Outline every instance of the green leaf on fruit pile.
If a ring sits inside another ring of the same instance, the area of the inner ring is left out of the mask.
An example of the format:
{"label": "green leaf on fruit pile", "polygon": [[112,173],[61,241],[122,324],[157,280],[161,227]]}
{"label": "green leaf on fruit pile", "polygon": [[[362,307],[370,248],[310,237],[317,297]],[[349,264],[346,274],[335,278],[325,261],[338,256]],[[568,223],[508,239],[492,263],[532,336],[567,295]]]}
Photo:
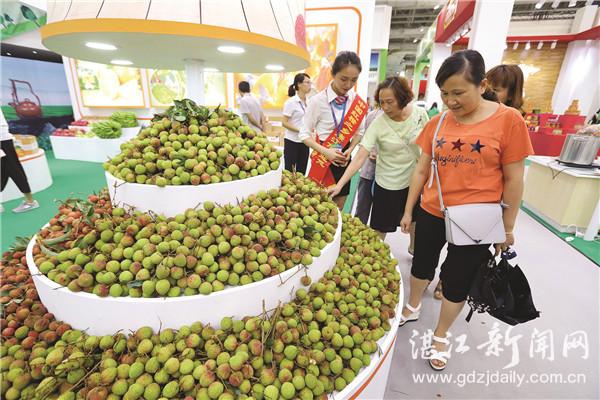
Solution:
{"label": "green leaf on fruit pile", "polygon": [[134,288],[138,288],[143,286],[144,280],[134,280],[127,283],[127,286],[129,289]]}

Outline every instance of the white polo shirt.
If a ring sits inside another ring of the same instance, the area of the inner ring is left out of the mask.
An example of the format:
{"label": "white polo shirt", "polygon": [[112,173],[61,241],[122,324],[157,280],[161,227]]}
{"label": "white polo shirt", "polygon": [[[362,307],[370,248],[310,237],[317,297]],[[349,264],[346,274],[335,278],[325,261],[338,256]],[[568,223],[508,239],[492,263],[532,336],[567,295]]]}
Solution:
{"label": "white polo shirt", "polygon": [[239,103],[239,111],[242,116],[243,121],[252,128],[258,131],[262,131],[261,127],[253,125],[244,114],[250,114],[256,121],[260,123],[261,119],[261,115],[262,111],[259,100],[257,99],[249,93],[246,93],[240,98]]}
{"label": "white polo shirt", "polygon": [[[302,128],[303,120],[307,106],[306,102],[304,101],[296,94],[296,95],[287,100],[284,104],[283,111],[284,116],[288,117],[288,122],[299,130]],[[302,142],[299,137],[297,132],[286,129],[285,132],[285,138],[298,143]]]}
{"label": "white polo shirt", "polygon": [[[316,132],[321,142],[326,140],[336,126],[332,114],[332,110],[339,124],[344,111],[331,106],[331,102],[338,96],[333,90],[330,83],[325,90],[318,93],[309,99],[302,126],[298,136],[301,141],[310,137],[312,132]],[[346,111],[349,109],[357,94],[351,89],[347,94],[348,98],[347,102]],[[357,133],[362,136],[364,129],[365,119],[363,119]]]}

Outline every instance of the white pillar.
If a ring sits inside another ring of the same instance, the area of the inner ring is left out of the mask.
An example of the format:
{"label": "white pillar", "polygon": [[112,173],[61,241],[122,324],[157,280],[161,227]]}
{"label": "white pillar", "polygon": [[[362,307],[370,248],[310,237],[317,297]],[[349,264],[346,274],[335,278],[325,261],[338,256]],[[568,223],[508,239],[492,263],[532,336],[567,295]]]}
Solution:
{"label": "white pillar", "polygon": [[196,59],[185,59],[185,68],[187,83],[187,97],[200,105],[204,105],[205,100],[204,91],[204,61]]}
{"label": "white pillar", "polygon": [[485,62],[486,71],[497,65],[501,64],[507,35],[514,2],[514,0],[496,0],[494,1],[476,1],[474,13],[471,23],[471,34],[468,47],[481,53]]}
{"label": "white pillar", "polygon": [[444,60],[451,55],[451,47],[446,45],[445,43],[432,43],[431,54],[431,59],[429,69],[428,79],[425,100],[427,104],[427,108],[429,108],[433,102],[437,102],[438,108],[440,111],[443,106],[440,91],[435,81],[435,78]]}

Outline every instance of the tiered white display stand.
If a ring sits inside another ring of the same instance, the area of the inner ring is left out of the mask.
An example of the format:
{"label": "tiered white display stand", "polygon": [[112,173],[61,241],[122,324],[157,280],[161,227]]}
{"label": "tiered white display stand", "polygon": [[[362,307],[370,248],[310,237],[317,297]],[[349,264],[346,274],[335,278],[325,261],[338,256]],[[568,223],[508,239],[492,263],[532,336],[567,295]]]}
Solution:
{"label": "tiered white display stand", "polygon": [[[226,316],[237,318],[252,315],[259,315],[293,299],[296,290],[302,286],[300,280],[305,275],[310,276],[313,282],[318,281],[335,263],[340,250],[342,223],[341,214],[338,212],[338,225],[332,242],[327,245],[309,267],[299,265],[278,275],[243,286],[227,287],[222,291],[206,295],[199,295],[170,298],[151,298],[111,297],[103,298],[85,292],[74,292],[52,281],[39,271],[33,259],[33,248],[36,242],[35,236],[30,242],[26,254],[28,265],[40,298],[49,311],[59,320],[65,321],[75,328],[83,330],[92,335],[105,335],[120,331],[134,331],[143,326],[150,326],[156,331],[162,328],[177,328],[199,321],[218,327],[222,318]],[[333,395],[334,399],[348,399],[363,398],[376,399],[383,398],[392,357],[398,324],[396,317],[391,323],[392,328],[378,343],[380,351],[372,356],[372,363],[360,372],[355,379],[341,392]],[[192,186],[174,186],[162,188],[148,186],[147,190],[156,190],[153,195],[142,193],[140,197],[136,197],[138,186],[146,185],[135,185],[128,198],[132,206],[139,209],[167,204],[169,200],[174,203],[186,196],[170,190],[186,189],[192,196],[196,190],[201,198],[216,201],[216,196],[222,196],[225,191],[236,197],[253,187],[256,193],[256,186],[248,182],[252,179],[210,185]],[[171,216],[186,211],[179,205],[173,208],[163,208]],[[396,316],[402,308],[403,290],[401,286]],[[147,203],[149,196],[152,200],[162,197],[166,202]],[[280,186],[281,170],[269,172],[278,175],[279,183],[272,187]],[[114,177],[107,175],[108,185],[115,184]],[[228,199],[219,197],[222,204]],[[240,201],[242,196],[233,198]],[[195,205],[199,202],[196,196]]]}
{"label": "tiered white display stand", "polygon": [[284,163],[283,156],[278,169],[257,176],[235,181],[196,186],[186,185],[158,187],[159,186],[125,182],[107,172],[105,173],[112,204],[132,207],[137,210],[144,212],[150,211],[167,216],[174,216],[181,213],[190,208],[196,208],[206,201],[211,201],[220,205],[237,204],[250,195],[260,191],[280,188]]}
{"label": "tiered white display stand", "polygon": [[121,137],[113,139],[103,139],[96,137],[86,138],[88,137],[50,136],[50,140],[53,148],[54,154],[57,159],[97,162],[103,162],[115,156],[121,152],[120,145],[135,137],[139,132],[141,127],[123,128]]}

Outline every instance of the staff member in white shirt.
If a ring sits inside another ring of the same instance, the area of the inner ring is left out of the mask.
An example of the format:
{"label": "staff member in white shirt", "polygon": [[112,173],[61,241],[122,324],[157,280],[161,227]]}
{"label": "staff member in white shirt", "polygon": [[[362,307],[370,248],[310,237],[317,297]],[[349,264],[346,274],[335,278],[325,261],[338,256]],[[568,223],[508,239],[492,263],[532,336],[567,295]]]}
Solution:
{"label": "staff member in white shirt", "polygon": [[[39,207],[38,202],[33,199],[30,187],[24,170],[18,158],[14,145],[12,136],[9,132],[9,128],[2,111],[0,109],[0,144],[1,148],[0,155],[0,191],[4,191],[10,177],[13,180],[18,188],[24,195],[25,199],[20,205],[12,210],[14,213],[20,213],[32,210]],[[4,210],[0,204],[0,211]]]}
{"label": "staff member in white shirt", "polygon": [[[332,66],[332,75],[333,79],[326,89],[313,96],[308,103],[307,109],[299,135],[300,140],[310,148],[321,153],[332,162],[329,168],[336,182],[342,177],[350,160],[350,156],[354,148],[360,141],[361,134],[364,130],[364,118],[351,143],[343,149],[326,147],[321,144],[327,139],[334,129],[339,129],[344,122],[345,112],[353,102],[357,94],[352,89],[356,84],[362,68],[360,59],[356,53],[348,51],[343,51],[338,54]],[[342,210],[350,188],[349,181],[333,200]],[[315,131],[318,142],[310,136]]]}
{"label": "staff member in white shirt", "polygon": [[288,87],[288,95],[290,98],[285,103],[283,109],[283,127],[286,128],[284,144],[284,153],[285,169],[289,171],[296,171],[305,174],[309,155],[309,149],[300,139],[298,135],[307,106],[307,94],[310,92],[312,84],[309,75],[305,73],[297,73],[294,79],[294,83]]}
{"label": "staff member in white shirt", "polygon": [[239,110],[242,115],[242,118],[245,123],[255,130],[260,131],[264,131],[266,120],[266,118],[262,110],[259,100],[252,96],[250,92],[250,84],[246,81],[241,81],[238,85],[239,92],[241,97],[239,101]]}

